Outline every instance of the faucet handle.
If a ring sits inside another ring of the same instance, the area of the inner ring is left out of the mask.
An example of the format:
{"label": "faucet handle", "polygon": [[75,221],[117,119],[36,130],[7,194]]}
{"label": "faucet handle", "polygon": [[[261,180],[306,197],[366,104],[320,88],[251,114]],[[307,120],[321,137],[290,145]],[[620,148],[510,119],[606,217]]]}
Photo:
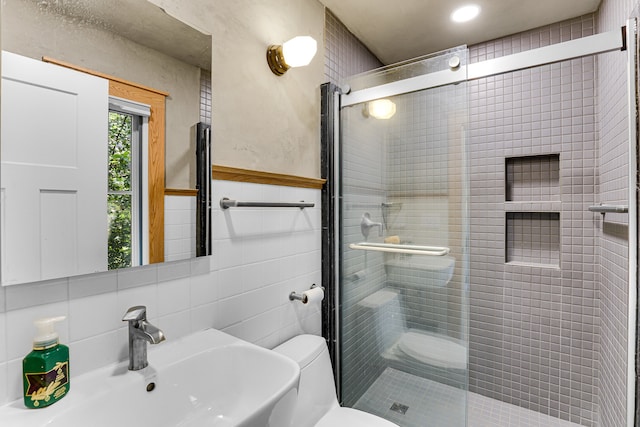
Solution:
{"label": "faucet handle", "polygon": [[371,228],[376,226],[380,228],[378,228],[378,235],[382,237],[382,227],[383,227],[382,223],[372,221],[369,212],[365,212],[362,216],[360,226],[362,235],[366,238],[368,238],[369,234]]}
{"label": "faucet handle", "polygon": [[129,308],[123,317],[121,321],[133,321],[146,320],[146,306],[134,306]]}

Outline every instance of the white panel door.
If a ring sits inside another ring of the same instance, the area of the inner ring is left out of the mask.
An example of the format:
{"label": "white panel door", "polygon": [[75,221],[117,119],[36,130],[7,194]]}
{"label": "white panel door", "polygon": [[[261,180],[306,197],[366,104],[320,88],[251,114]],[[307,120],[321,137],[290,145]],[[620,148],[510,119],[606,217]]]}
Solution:
{"label": "white panel door", "polygon": [[0,184],[2,192],[2,284],[15,284],[107,270],[107,196],[108,81],[94,76],[2,51],[1,146]]}

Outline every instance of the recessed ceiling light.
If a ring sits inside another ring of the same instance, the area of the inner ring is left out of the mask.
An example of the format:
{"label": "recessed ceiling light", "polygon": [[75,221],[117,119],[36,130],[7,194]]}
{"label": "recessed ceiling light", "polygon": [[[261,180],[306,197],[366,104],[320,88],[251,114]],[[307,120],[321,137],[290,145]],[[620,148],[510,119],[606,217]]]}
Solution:
{"label": "recessed ceiling light", "polygon": [[466,22],[471,20],[478,16],[480,12],[480,6],[473,4],[469,5],[463,6],[457,9],[452,13],[450,17],[452,21],[459,23]]}

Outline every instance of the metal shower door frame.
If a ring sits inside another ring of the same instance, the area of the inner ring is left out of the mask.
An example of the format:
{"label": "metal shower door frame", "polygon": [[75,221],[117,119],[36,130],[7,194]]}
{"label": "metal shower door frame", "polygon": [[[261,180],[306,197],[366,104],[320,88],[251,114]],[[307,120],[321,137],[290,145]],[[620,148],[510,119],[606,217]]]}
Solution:
{"label": "metal shower door frame", "polygon": [[582,57],[619,50],[626,50],[627,42],[626,27],[622,27],[620,31],[614,31],[598,34],[534,49],[493,59],[414,77],[340,95],[340,108],[388,97],[446,85],[483,78],[506,73]]}

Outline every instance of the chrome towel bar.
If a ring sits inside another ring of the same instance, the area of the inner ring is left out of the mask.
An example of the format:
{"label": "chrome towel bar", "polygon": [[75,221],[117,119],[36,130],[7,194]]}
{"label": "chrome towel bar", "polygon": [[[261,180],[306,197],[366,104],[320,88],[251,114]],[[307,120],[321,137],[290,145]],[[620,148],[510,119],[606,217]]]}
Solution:
{"label": "chrome towel bar", "polygon": [[608,213],[628,213],[628,206],[624,205],[594,205],[587,207],[589,211],[603,214]]}
{"label": "chrome towel bar", "polygon": [[313,203],[303,202],[305,201],[291,203],[271,202],[243,202],[235,200],[230,199],[225,197],[220,200],[220,207],[223,209],[227,209],[231,207],[296,207],[302,209],[309,207],[313,207],[316,205]]}
{"label": "chrome towel bar", "polygon": [[363,242],[359,243],[351,244],[348,246],[352,249],[375,251],[384,252],[406,254],[434,256],[442,256],[446,255],[450,252],[450,248],[444,247],[425,246],[417,245],[396,244],[384,243],[378,243]]}

